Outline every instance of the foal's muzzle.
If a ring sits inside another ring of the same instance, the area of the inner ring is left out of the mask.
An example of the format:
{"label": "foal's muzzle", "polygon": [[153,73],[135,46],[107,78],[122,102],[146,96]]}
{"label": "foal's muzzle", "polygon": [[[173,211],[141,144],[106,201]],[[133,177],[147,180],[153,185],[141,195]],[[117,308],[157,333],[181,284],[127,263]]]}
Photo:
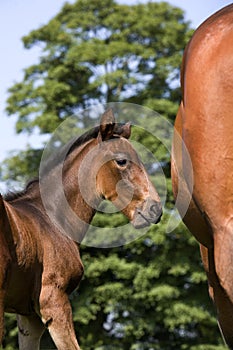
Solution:
{"label": "foal's muzzle", "polygon": [[162,214],[162,207],[161,203],[154,200],[150,198],[147,198],[142,204],[142,205],[136,208],[135,211],[133,219],[131,222],[133,226],[137,229],[142,228],[148,226],[153,223],[154,224],[158,223],[160,221]]}

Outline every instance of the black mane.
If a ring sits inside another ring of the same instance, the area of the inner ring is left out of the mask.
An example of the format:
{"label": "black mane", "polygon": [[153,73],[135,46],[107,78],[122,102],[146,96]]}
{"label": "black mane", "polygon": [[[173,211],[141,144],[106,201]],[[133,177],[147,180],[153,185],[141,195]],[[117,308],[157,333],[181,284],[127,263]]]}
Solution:
{"label": "black mane", "polygon": [[68,151],[67,156],[71,153],[78,147],[84,144],[92,139],[95,139],[98,135],[100,127],[98,126],[95,127],[88,131],[83,134],[74,141],[73,139],[71,142],[71,146]]}
{"label": "black mane", "polygon": [[[53,154],[51,156],[48,160],[44,168],[44,173],[48,173],[51,169],[58,165],[60,162],[61,157],[64,152],[64,147],[68,150],[67,151],[66,157],[76,149],[76,148],[97,137],[99,130],[99,126],[97,126],[86,132],[76,139],[71,140],[69,144],[62,147],[62,148],[54,152],[55,154],[55,158]],[[39,178],[34,178],[28,182],[23,190],[19,191],[9,191],[4,195],[4,199],[9,202],[19,199],[27,195],[29,191],[32,187],[33,186],[39,182]],[[69,145],[70,143],[70,147],[69,149]]]}
{"label": "black mane", "polygon": [[4,196],[4,200],[7,200],[5,201],[10,202],[23,197],[28,194],[28,191],[36,184],[38,184],[39,180],[38,178],[33,178],[35,179],[30,180],[26,185],[24,189],[20,191],[8,191]]}
{"label": "black mane", "polygon": [[[89,130],[77,138],[72,140],[67,144],[55,151],[51,155],[43,166],[43,175],[47,175],[53,169],[60,164],[62,158],[64,160],[64,153],[66,157],[74,151],[78,147],[93,139],[97,137],[99,132],[100,126],[97,126]],[[5,200],[9,202],[23,197],[29,194],[29,190],[35,185],[39,183],[39,178],[34,178],[28,182],[25,188],[21,191],[13,192],[15,191],[9,191],[4,197]],[[124,123],[116,123],[116,134],[119,135],[121,134],[121,128]]]}

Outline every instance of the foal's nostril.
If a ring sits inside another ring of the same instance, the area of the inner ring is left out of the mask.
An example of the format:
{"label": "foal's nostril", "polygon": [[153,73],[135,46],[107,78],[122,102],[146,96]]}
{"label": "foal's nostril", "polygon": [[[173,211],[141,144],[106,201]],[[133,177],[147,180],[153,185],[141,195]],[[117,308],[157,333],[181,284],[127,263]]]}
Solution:
{"label": "foal's nostril", "polygon": [[155,204],[150,206],[150,211],[154,213],[155,215],[156,213],[156,205]]}
{"label": "foal's nostril", "polygon": [[162,213],[162,209],[161,212],[157,219],[155,223],[159,223],[162,217],[163,211]]}
{"label": "foal's nostril", "polygon": [[151,204],[150,211],[152,212],[156,215],[160,214],[160,212],[162,216],[162,209],[160,204],[153,204],[152,206]]}
{"label": "foal's nostril", "polygon": [[153,216],[157,219],[156,220],[154,223],[156,223],[160,222],[162,215],[162,207],[160,203],[156,203],[150,206],[150,210],[151,216],[153,212]]}

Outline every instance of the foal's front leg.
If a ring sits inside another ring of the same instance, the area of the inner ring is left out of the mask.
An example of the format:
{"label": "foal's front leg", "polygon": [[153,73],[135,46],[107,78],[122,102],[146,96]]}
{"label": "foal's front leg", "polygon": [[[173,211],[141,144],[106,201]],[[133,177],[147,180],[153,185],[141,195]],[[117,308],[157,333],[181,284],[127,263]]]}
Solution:
{"label": "foal's front leg", "polygon": [[42,320],[48,329],[55,344],[58,350],[81,350],[78,344],[75,333],[73,324],[72,315],[72,311],[70,303],[68,297],[68,295],[55,286],[47,286],[42,288],[40,299],[40,312],[42,316]]}
{"label": "foal's front leg", "polygon": [[3,296],[0,290],[0,349],[2,344],[4,332],[4,309]]}
{"label": "foal's front leg", "polygon": [[39,350],[40,348],[40,341],[41,337],[44,332],[45,328],[41,320],[36,314],[32,314],[31,316],[27,316],[17,315],[18,333],[19,345],[19,349],[22,350]]}

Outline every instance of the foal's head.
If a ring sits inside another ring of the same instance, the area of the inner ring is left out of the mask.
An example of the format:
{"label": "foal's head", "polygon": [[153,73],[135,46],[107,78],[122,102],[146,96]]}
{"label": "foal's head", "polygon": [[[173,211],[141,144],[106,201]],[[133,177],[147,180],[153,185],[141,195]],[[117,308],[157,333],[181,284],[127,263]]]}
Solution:
{"label": "foal's head", "polygon": [[105,199],[109,200],[128,218],[135,228],[139,228],[144,227],[159,221],[162,214],[162,208],[159,196],[152,184],[145,169],[136,152],[128,140],[130,136],[131,130],[130,124],[126,124],[122,126],[116,124],[114,116],[111,110],[105,112],[102,118],[98,136],[98,153],[96,154],[95,161],[98,165],[98,169],[96,172],[96,188],[98,195]]}

